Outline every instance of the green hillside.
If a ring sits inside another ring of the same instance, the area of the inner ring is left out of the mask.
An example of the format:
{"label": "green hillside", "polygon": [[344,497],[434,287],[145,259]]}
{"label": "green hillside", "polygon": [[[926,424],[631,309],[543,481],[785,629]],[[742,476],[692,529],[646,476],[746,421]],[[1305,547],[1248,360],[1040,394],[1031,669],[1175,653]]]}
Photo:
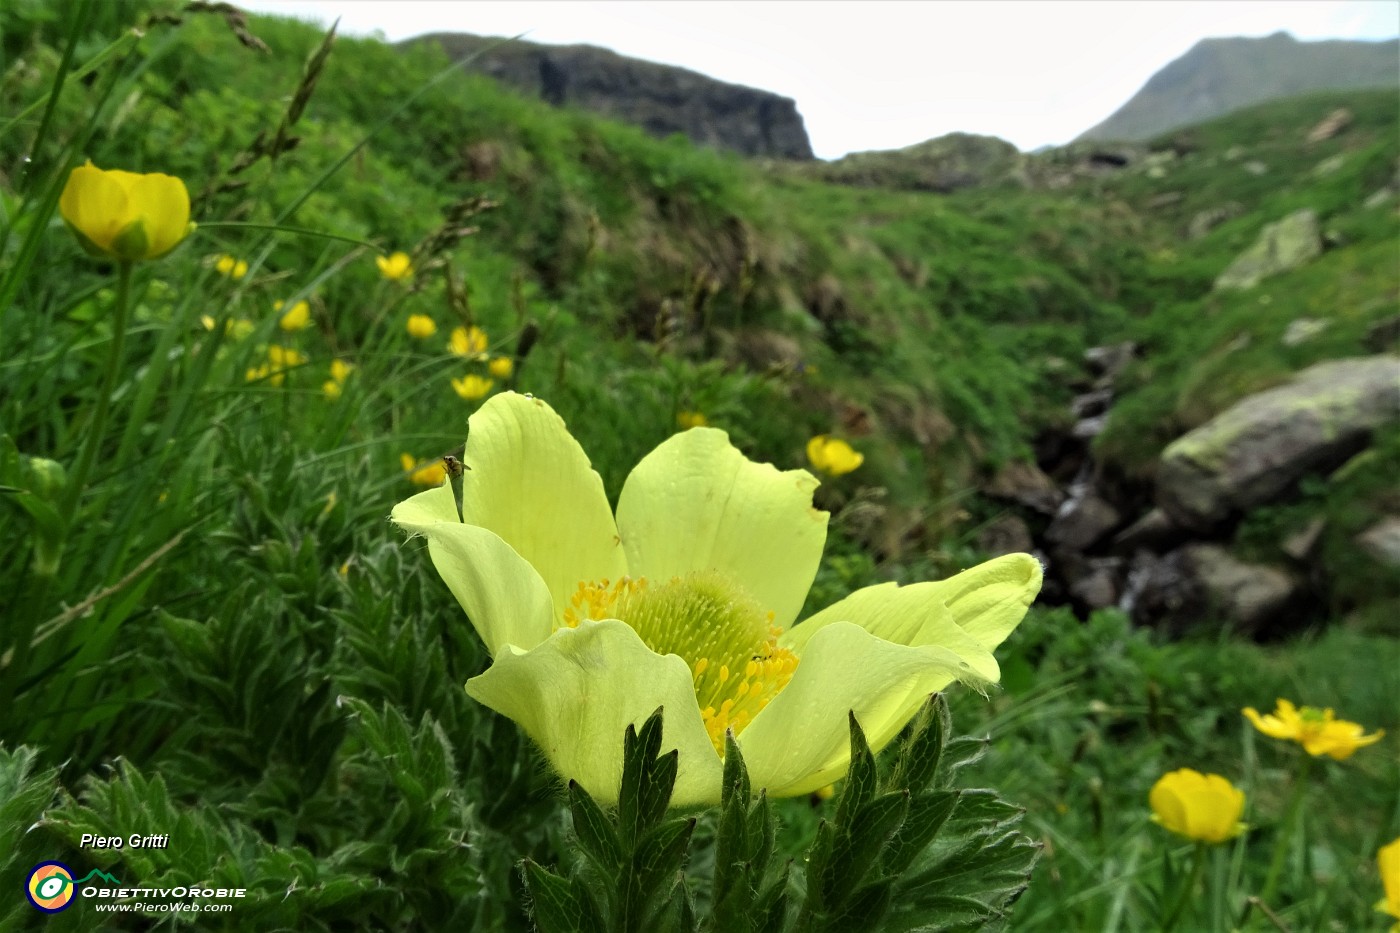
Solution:
{"label": "green hillside", "polygon": [[[1380,515],[1400,513],[1390,470],[1400,437],[1391,426],[1332,478],[1317,474],[1219,534],[1222,545],[1251,560],[1277,561],[1281,533],[1325,516],[1302,611],[1259,646],[1207,613],[1181,641],[1071,600],[1053,561],[1044,598],[998,652],[1000,687],[948,690],[956,734],[940,765],[914,765],[931,724],[824,798],[804,795],[765,808],[700,809],[656,829],[633,874],[579,853],[643,838],[587,822],[525,734],[461,689],[492,662],[426,555],[386,520],[421,468],[462,450],[469,415],[509,388],[548,401],[589,455],[614,505],[632,465],[698,415],[754,461],[809,470],[808,439],[835,434],[865,455],[858,470],[824,479],[814,502],[832,515],[824,556],[802,617],[876,582],[939,580],[989,557],[986,529],[1013,516],[1041,543],[1050,518],[996,493],[999,476],[1038,463],[1073,430],[1090,348],[1134,342],[1104,429],[1081,452],[1126,509],[1148,510],[1162,448],[1240,400],[1314,363],[1394,349],[1400,146],[1393,92],[1333,92],[1265,105],[1154,140],[1107,168],[1076,148],[1029,157],[1014,174],[941,195],[895,159],[854,180],[748,161],[522,97],[452,67],[438,47],[327,37],[305,24],[204,5],[16,2],[0,8],[0,766],[0,877],[11,892],[45,859],[150,885],[196,884],[249,891],[226,916],[99,915],[88,901],[52,921],[16,898],[0,903],[0,928],[383,929],[521,929],[628,903],[626,892],[580,908],[610,870],[668,888],[647,906],[657,929],[687,929],[688,910],[723,930],[724,855],[739,833],[750,901],[780,892],[772,928],[831,929],[890,909],[888,929],[970,929],[1009,917],[1012,930],[1148,929],[1180,902],[1179,929],[1224,928],[1258,895],[1292,928],[1378,928],[1376,850],[1400,832],[1398,590],[1356,540]],[[85,255],[59,215],[69,171],[86,162],[184,179],[198,229],[165,258],[136,264],[127,293],[118,264]],[[1210,872],[1187,878],[1193,846],[1148,823],[1147,791],[1163,772],[1187,766],[1224,774],[1247,791],[1249,834],[1210,852]],[[1285,697],[1392,734],[1346,761],[1314,760],[1304,817],[1289,809],[1298,750],[1253,732],[1238,711]],[[1309,263],[1237,292],[1211,286],[1264,227],[1303,207],[1315,211],[1329,247]],[[95,851],[83,835],[170,834],[170,849]],[[1308,143],[1311,128],[1342,106],[1352,115],[1344,132]],[[912,842],[943,806],[958,808],[934,845]],[[410,253],[412,278],[381,276],[376,256]],[[1300,318],[1327,321],[1309,340],[1281,339]],[[845,863],[876,867],[846,886]]]}

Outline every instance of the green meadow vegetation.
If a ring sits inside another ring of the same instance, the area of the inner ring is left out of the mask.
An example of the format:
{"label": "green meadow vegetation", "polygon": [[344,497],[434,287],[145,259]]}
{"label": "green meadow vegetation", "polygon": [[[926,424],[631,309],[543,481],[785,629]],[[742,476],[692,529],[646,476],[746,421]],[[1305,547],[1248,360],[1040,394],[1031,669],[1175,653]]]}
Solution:
{"label": "green meadow vegetation", "polygon": [[[874,582],[941,579],[980,561],[975,532],[1006,508],[977,490],[1046,430],[1067,428],[1073,387],[1063,374],[1091,347],[1131,339],[1148,349],[1130,368],[1095,456],[1130,482],[1145,482],[1163,445],[1242,398],[1317,360],[1364,354],[1368,331],[1396,310],[1396,206],[1362,204],[1395,177],[1400,140],[1393,92],[1346,92],[1268,104],[1153,142],[1171,172],[1085,176],[1062,188],[1001,184],[951,193],[841,187],[523,98],[455,68],[438,49],[332,36],[292,20],[241,17],[215,4],[10,1],[0,9],[0,907],[0,929],[529,930],[601,877],[583,812],[514,723],[473,702],[462,689],[491,659],[427,559],[387,518],[446,453],[460,455],[469,416],[491,394],[514,389],[549,401],[590,456],[613,503],[631,466],[698,412],[753,460],[799,469],[813,435],[841,435],[865,455],[860,470],[825,480],[815,501],[833,514],[826,552],[803,615]],[[1038,605],[997,653],[1003,679],[986,694],[954,685],[896,748],[823,795],[707,810],[644,876],[667,887],[656,925],[727,930],[723,850],[738,833],[769,928],[839,929],[862,909],[889,910],[889,930],[1386,930],[1375,852],[1400,834],[1400,593],[1358,561],[1352,538],[1381,508],[1400,509],[1392,472],[1400,441],[1392,429],[1348,474],[1248,516],[1238,534],[1245,548],[1314,513],[1331,518],[1319,556],[1337,602],[1287,641],[1245,642],[1206,621],[1183,641],[1131,626],[1123,613]],[[173,174],[188,186],[197,229],[168,256],[130,266],[85,254],[57,210],[71,171],[90,159],[98,168]],[[20,894],[31,866],[48,859],[145,883],[248,889],[228,915],[97,914],[88,899],[46,918]],[[1186,767],[1225,776],[1245,793],[1245,833],[1207,850],[1152,824],[1147,793],[1162,774]],[[1211,292],[1211,282],[1275,218],[1311,206],[1340,248],[1250,291]],[[1342,761],[1254,731],[1241,708],[1271,710],[1280,696],[1389,734]],[[893,827],[862,837],[889,798],[948,802],[964,792],[941,840],[920,856]],[[170,834],[167,849],[80,849],[84,835]],[[1355,116],[1346,138],[1304,146],[1307,129],[1343,103]],[[1320,338],[1285,348],[1278,335],[1304,315],[1330,321]],[[1183,234],[1193,214],[1232,201],[1234,215],[1195,240]],[[374,260],[402,250],[414,273],[387,277]],[[635,775],[653,770],[645,727],[634,749]],[[865,850],[880,872],[845,882]]]}

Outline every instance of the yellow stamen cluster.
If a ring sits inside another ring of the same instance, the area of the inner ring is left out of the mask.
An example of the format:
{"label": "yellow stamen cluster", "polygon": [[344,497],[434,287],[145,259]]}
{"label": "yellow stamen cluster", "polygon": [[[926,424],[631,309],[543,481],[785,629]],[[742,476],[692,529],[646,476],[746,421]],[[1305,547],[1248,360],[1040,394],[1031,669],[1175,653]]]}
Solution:
{"label": "yellow stamen cluster", "polygon": [[643,578],[624,577],[613,583],[606,579],[592,582],[580,582],[563,613],[563,624],[574,629],[584,620],[600,620],[620,617],[620,613],[612,608],[633,593],[645,590],[647,581]]}
{"label": "yellow stamen cluster", "polygon": [[797,656],[777,643],[782,630],[773,624],[773,613],[766,612],[727,576],[716,572],[698,572],[649,588],[645,578],[581,582],[563,613],[562,624],[576,628],[583,620],[620,619],[632,627],[648,647],[660,654],[675,654],[687,661],[691,669],[696,697],[707,732],[717,751],[723,755],[726,731],[739,734],[790,680],[798,664]]}

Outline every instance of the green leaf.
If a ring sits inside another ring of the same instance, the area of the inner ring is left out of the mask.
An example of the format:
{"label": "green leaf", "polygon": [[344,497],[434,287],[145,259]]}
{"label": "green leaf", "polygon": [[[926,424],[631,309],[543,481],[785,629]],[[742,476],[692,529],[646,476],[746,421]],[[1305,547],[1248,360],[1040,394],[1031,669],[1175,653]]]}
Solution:
{"label": "green leaf", "polygon": [[857,887],[878,864],[881,850],[887,841],[899,828],[908,812],[909,796],[906,790],[882,796],[863,807],[837,840],[832,858],[820,881],[825,889],[823,899],[829,909],[840,912]]}
{"label": "green leaf", "polygon": [[853,712],[848,714],[850,734],[850,750],[851,764],[839,798],[835,822],[842,827],[850,826],[853,815],[873,798],[877,790],[878,774],[874,755],[870,751],[862,730]]}
{"label": "green leaf", "polygon": [[622,851],[615,832],[607,816],[586,791],[577,782],[570,780],[568,790],[574,831],[584,851],[606,875],[616,872],[622,861]]}
{"label": "green leaf", "polygon": [[951,717],[946,701],[941,694],[933,694],[909,726],[898,745],[896,766],[891,776],[889,789],[905,788],[916,794],[928,786],[937,773],[946,741],[952,730]]}
{"label": "green leaf", "polygon": [[549,871],[528,858],[519,863],[530,899],[533,918],[537,928],[542,933],[569,933],[585,931],[603,933],[605,927],[596,905],[581,886]]}
{"label": "green leaf", "polygon": [[639,845],[633,857],[628,902],[636,909],[630,916],[644,917],[661,892],[674,882],[683,863],[696,822],[693,817],[668,821],[650,832]]}
{"label": "green leaf", "polygon": [[662,739],[663,710],[659,707],[645,722],[639,732],[629,725],[624,738],[624,765],[618,805],[618,821],[622,844],[634,847],[640,838],[664,816],[674,784],[678,763],[676,750],[658,758]]}
{"label": "green leaf", "polygon": [[898,832],[891,837],[882,856],[882,869],[886,874],[894,876],[902,874],[935,838],[953,812],[961,795],[955,791],[929,791],[914,797],[910,801],[909,810]]}

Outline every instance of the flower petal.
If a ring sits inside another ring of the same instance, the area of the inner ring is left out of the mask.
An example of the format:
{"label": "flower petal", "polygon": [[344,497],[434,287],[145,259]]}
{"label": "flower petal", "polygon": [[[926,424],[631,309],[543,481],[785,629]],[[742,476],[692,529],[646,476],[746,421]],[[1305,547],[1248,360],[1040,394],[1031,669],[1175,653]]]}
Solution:
{"label": "flower petal", "polygon": [[955,622],[951,610],[944,604],[942,596],[946,591],[937,583],[919,583],[901,587],[895,583],[885,583],[858,590],[792,628],[780,638],[780,644],[801,655],[810,639],[822,628],[839,621],[850,621],[883,640],[905,646],[935,645],[948,649],[970,665],[972,673],[981,680],[994,682],[999,679],[999,666],[989,651]]}
{"label": "flower petal", "polygon": [[548,638],[554,624],[553,603],[540,575],[501,538],[486,529],[461,523],[457,517],[455,497],[451,484],[443,484],[399,503],[392,512],[392,520],[406,531],[426,538],[432,562],[494,657],[507,653],[507,645],[529,650]]}
{"label": "flower petal", "polygon": [[809,639],[792,679],[738,737],[754,788],[767,787],[770,796],[792,796],[810,792],[844,776],[849,764],[848,710],[854,712],[872,750],[877,751],[887,744],[919,709],[929,695],[971,671],[953,652],[934,645],[911,647],[890,643],[851,623],[838,621],[823,627]]}
{"label": "flower petal", "polygon": [[113,238],[130,221],[128,193],[112,174],[99,169],[90,163],[74,168],[61,195],[59,205],[61,215],[68,224],[87,238],[89,242],[102,251],[110,252]]}
{"label": "flower petal", "polygon": [[183,181],[176,177],[159,173],[152,173],[137,176],[128,193],[131,203],[145,219],[145,228],[148,244],[144,258],[153,259],[165,255],[186,237],[189,231],[190,207],[188,192]]}
{"label": "flower petal", "polygon": [[663,752],[679,748],[679,768],[671,805],[682,806],[719,802],[723,766],[705,730],[695,698],[692,676],[685,662],[676,655],[657,655],[623,622],[609,620],[560,629],[531,652],[504,652],[485,673],[467,682],[467,692],[478,701],[515,721],[537,744],[562,778],[577,780],[600,804],[616,803],[623,765],[623,736],[628,725],[640,726],[659,706],[664,708]]}
{"label": "flower petal", "polygon": [[628,570],[601,479],[557,413],[541,400],[508,391],[492,397],[469,420],[470,429],[463,459],[467,469],[463,478],[463,521],[493,531],[536,570],[551,594],[556,617],[560,615],[580,582],[619,578]]}
{"label": "flower petal", "polygon": [[635,467],[623,487],[616,516],[631,575],[661,581],[699,570],[721,570],[746,589],[782,628],[790,625],[801,608],[818,566],[826,535],[828,515],[810,504],[818,481],[803,469],[781,472],[771,465],[751,462],[729,442],[726,432],[711,428],[691,428],[664,441]]}
{"label": "flower petal", "polygon": [[983,563],[942,581],[927,584],[936,588],[959,626],[989,650],[1000,644],[1019,623],[1040,590],[1043,572],[1040,562],[1028,554],[1010,554]]}

